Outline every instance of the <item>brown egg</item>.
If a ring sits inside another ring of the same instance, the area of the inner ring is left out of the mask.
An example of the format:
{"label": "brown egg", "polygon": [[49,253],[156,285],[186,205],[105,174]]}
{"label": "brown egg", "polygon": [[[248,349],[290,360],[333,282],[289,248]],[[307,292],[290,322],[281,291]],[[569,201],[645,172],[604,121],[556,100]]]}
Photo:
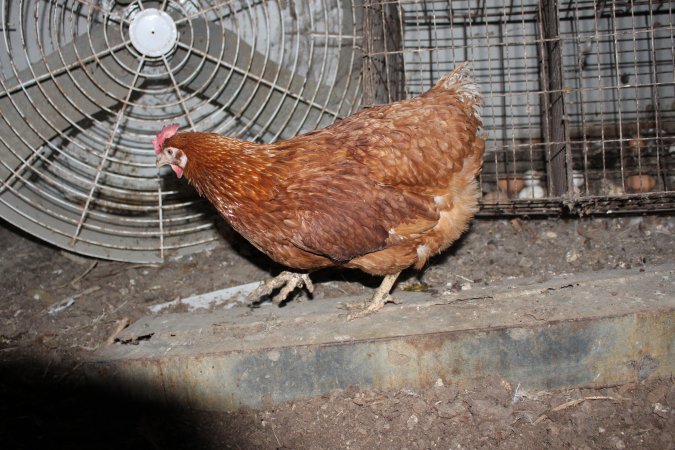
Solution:
{"label": "brown egg", "polygon": [[627,178],[626,183],[629,190],[636,193],[643,192],[651,192],[656,185],[656,180],[653,176],[647,175],[632,175]]}
{"label": "brown egg", "polygon": [[499,191],[507,194],[512,197],[514,197],[524,188],[525,184],[524,180],[517,176],[509,176],[507,177],[500,177],[497,184]]}
{"label": "brown egg", "polygon": [[507,204],[510,200],[508,196],[504,192],[498,191],[489,192],[484,195],[482,200],[484,204],[491,204],[489,205],[498,204]]}

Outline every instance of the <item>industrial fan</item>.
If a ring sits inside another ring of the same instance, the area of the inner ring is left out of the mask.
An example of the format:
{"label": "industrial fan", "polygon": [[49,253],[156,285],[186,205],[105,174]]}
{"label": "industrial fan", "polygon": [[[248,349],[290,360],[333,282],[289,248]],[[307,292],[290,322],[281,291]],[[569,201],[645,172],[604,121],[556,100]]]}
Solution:
{"label": "industrial fan", "polygon": [[356,111],[361,103],[359,39],[362,7],[347,0],[308,0],[300,3],[287,0],[165,0],[161,1],[65,0],[2,0],[0,54],[0,216],[29,233],[68,250],[97,257],[127,261],[150,262],[203,249],[218,239],[211,210],[184,184],[158,171],[150,140],[165,124],[178,123],[185,129],[217,132],[245,139],[268,142],[327,125]]}

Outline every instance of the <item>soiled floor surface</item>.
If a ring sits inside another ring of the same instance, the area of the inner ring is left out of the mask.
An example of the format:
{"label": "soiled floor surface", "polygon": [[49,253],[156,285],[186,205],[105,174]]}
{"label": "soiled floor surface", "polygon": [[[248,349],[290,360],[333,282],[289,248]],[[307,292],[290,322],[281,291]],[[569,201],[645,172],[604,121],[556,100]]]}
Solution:
{"label": "soiled floor surface", "polygon": [[[0,440],[5,448],[489,448],[673,448],[675,433],[675,388],[672,379],[649,379],[614,387],[530,392],[499,378],[489,377],[458,388],[450,382],[414,389],[340,389],[318,397],[226,413],[196,411],[177,404],[132,401],[104,387],[94,388],[82,383],[82,361],[106,346],[119,328],[149,314],[149,306],[183,297],[259,280],[279,269],[244,242],[233,237],[210,252],[167,262],[159,267],[83,259],[36,242],[7,226],[0,228],[0,244],[3,248],[0,314]],[[663,217],[532,221],[477,221],[463,240],[431,264],[419,277],[412,272],[403,277],[398,289],[465,292],[521,276],[543,281],[565,273],[648,267],[675,262],[674,218]],[[368,296],[379,281],[353,272],[333,271],[315,275],[317,300],[347,295]]]}

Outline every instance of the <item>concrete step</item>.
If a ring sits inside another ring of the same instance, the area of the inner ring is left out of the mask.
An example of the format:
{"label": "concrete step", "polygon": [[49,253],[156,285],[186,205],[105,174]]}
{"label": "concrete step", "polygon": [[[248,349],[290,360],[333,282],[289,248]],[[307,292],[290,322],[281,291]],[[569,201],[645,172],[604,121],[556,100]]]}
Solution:
{"label": "concrete step", "polygon": [[478,378],[495,375],[529,390],[612,385],[659,376],[671,376],[675,367],[675,264],[641,269],[606,271],[559,276],[545,281],[515,279],[493,286],[442,294],[395,292],[402,305],[388,305],[374,316],[348,321],[346,312],[335,307],[340,302],[364,300],[357,298],[325,299],[304,302],[292,301],[286,307],[234,308],[209,312],[156,315],[142,318],[119,335],[118,342],[99,351],[84,366],[89,379],[149,399],[181,402],[200,409],[226,410],[306,398],[354,385],[364,388],[413,388],[431,385],[439,381],[461,385]]}

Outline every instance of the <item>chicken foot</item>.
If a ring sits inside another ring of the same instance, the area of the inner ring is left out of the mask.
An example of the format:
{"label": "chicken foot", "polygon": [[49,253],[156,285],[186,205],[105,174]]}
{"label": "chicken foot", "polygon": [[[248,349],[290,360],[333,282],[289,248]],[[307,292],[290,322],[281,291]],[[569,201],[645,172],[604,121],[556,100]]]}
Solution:
{"label": "chicken foot", "polygon": [[358,312],[349,315],[347,320],[351,320],[372,314],[382,309],[385,304],[389,302],[396,303],[401,303],[389,294],[400,273],[399,273],[386,275],[372,297],[368,306],[364,309]]}
{"label": "chicken foot", "polygon": [[272,297],[273,304],[279,304],[285,300],[294,289],[305,287],[309,293],[313,292],[314,288],[308,274],[304,273],[295,273],[287,271],[283,271],[276,277],[262,284],[251,293],[249,298],[257,299],[265,295],[269,295],[275,290],[281,288],[277,294]]}

